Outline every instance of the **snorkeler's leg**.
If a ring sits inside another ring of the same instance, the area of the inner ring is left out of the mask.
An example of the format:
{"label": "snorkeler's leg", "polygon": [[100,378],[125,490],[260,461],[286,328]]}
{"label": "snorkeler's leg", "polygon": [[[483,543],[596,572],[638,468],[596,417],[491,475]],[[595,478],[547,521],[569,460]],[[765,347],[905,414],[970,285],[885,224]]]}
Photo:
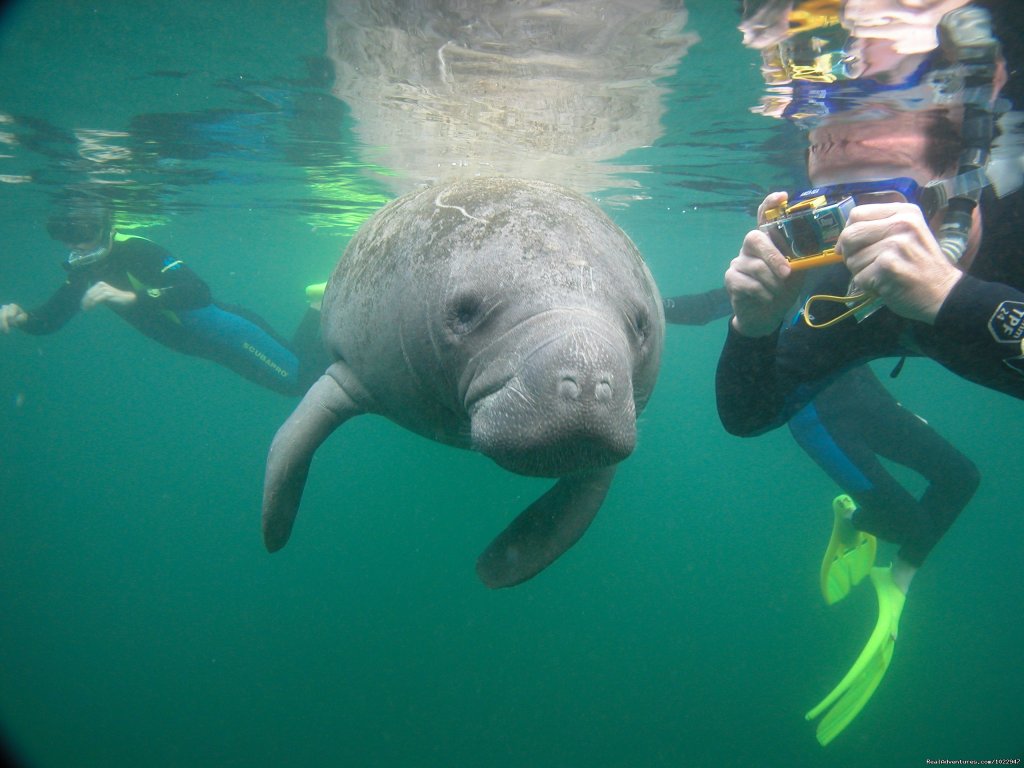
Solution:
{"label": "snorkeler's leg", "polygon": [[[847,373],[820,394],[814,403],[818,428],[829,439],[830,451],[809,447],[806,439],[798,440],[819,464],[858,504],[851,518],[855,527],[902,546],[901,553],[907,561],[919,567],[927,553],[970,498],[977,486],[977,471],[969,461],[918,417],[900,405],[867,367],[863,366]],[[916,499],[881,463],[879,456],[903,465],[925,476],[932,483],[921,499]]]}
{"label": "snorkeler's leg", "polygon": [[893,582],[900,591],[905,595],[909,592],[910,585],[919,567],[912,564],[898,555],[892,563],[891,573]]}
{"label": "snorkeler's leg", "polygon": [[919,526],[905,537],[900,553],[907,561],[919,566],[969,503],[980,484],[980,474],[975,464],[921,418],[893,400],[892,404],[864,416],[862,431],[870,447],[881,457],[910,469],[926,479],[928,485],[917,504],[928,523]]}
{"label": "snorkeler's leg", "polygon": [[820,586],[824,598],[830,605],[842,599],[873,567],[877,547],[876,536],[901,544],[920,525],[929,523],[914,498],[889,474],[865,439],[860,428],[862,404],[850,386],[858,371],[854,371],[837,381],[791,419],[789,425],[795,440],[846,493],[833,501],[832,531],[821,565]]}
{"label": "snorkeler's leg", "polygon": [[299,376],[299,359],[287,345],[265,327],[242,315],[215,304],[202,308],[177,313],[182,325],[190,336],[190,352],[214,361],[255,383],[282,394],[299,395],[306,391]]}

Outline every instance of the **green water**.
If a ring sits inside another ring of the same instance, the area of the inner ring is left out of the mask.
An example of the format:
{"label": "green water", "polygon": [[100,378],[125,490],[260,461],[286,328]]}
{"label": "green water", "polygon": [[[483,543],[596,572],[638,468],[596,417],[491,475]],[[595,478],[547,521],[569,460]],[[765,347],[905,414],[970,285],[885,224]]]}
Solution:
{"label": "green water", "polygon": [[[260,389],[209,363],[177,355],[146,340],[112,314],[97,309],[50,337],[0,336],[0,723],[8,744],[31,766],[411,766],[422,767],[917,766],[932,760],[1024,757],[1021,546],[1019,402],[959,380],[927,361],[910,361],[892,389],[977,463],[984,479],[979,493],[918,576],[904,612],[893,665],[868,707],[839,739],[823,750],[803,716],[843,675],[874,625],[874,598],[866,587],[838,606],[823,606],[816,583],[835,488],[782,430],[748,441],[725,435],[714,411],[713,374],[725,327],[669,328],[658,390],[641,418],[638,450],[622,466],[597,520],[578,545],[537,578],[513,589],[490,593],[474,577],[476,554],[549,483],[510,475],[480,456],[435,445],[369,415],[348,423],[317,453],[294,535],[284,551],[266,554],[258,532],[262,471],[268,442],[295,402]],[[7,144],[0,172],[32,181],[0,184],[0,300],[36,304],[60,284],[59,252],[42,227],[53,193],[75,173],[67,136],[25,126],[28,116],[60,128],[125,131],[137,115],[232,113],[234,153],[157,165],[151,171],[161,204],[135,210],[152,236],[200,272],[220,299],[254,308],[285,333],[300,319],[304,285],[325,278],[350,232],[347,224],[387,195],[382,185],[358,180],[359,200],[326,200],[309,182],[326,145],[328,171],[353,158],[343,121],[303,143],[276,108],[261,112],[237,84],[307,94],[305,59],[324,55],[324,9],[320,3],[139,3],[119,0],[102,4],[39,1],[16,4],[0,18],[0,109],[36,148]],[[756,62],[739,44],[732,3],[694,2],[688,27],[702,35],[672,80],[662,141],[634,155],[654,171],[640,177],[646,198],[608,211],[641,247],[665,295],[714,287],[765,190],[792,178],[792,168],[756,162],[767,140],[787,142],[783,129],[745,112],[760,88]],[[279,139],[277,153],[240,143],[239,137]],[[729,88],[712,85],[728,69]],[[305,164],[288,163],[305,146]]]}

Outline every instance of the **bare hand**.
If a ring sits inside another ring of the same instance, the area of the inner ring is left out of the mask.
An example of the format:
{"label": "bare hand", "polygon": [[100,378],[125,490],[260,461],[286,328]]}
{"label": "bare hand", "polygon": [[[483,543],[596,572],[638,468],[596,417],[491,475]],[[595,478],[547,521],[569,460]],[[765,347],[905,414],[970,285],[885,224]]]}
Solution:
{"label": "bare hand", "polygon": [[137,296],[134,292],[122,290],[110,285],[106,282],[100,281],[91,286],[84,295],[81,302],[82,310],[87,311],[101,303],[108,303],[119,306],[127,306],[136,302]]}
{"label": "bare hand", "polygon": [[962,275],[961,271],[946,258],[918,207],[907,203],[864,204],[854,208],[837,243],[837,249],[842,255],[858,287],[879,297],[893,312],[908,319],[932,323],[942,304]]}
{"label": "bare hand", "polygon": [[[725,275],[725,284],[734,312],[731,322],[734,329],[744,336],[753,337],[767,336],[778,327],[799,295],[804,275],[792,271],[787,260],[765,233],[756,229],[749,232],[744,239],[739,255],[733,259]],[[785,193],[771,193],[762,203],[758,211],[759,224],[764,222],[764,210],[782,204],[786,199]]]}
{"label": "bare hand", "polygon": [[11,328],[21,327],[28,319],[27,313],[17,304],[12,303],[0,306],[0,331],[6,334],[9,333]]}

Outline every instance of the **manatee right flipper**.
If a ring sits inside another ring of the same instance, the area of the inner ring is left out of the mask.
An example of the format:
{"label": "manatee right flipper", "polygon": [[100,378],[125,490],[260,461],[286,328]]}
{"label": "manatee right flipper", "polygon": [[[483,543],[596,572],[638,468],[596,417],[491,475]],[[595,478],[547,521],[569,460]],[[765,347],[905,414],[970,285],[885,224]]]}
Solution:
{"label": "manatee right flipper", "polygon": [[490,588],[510,587],[531,578],[549,565],[573,545],[591,524],[607,493],[616,469],[615,465],[597,470],[564,477],[519,515],[484,551],[478,559],[476,568],[479,578]]}
{"label": "manatee right flipper", "polygon": [[314,383],[297,407],[276,433],[269,450],[265,474],[262,513],[262,529],[265,546],[269,552],[277,551],[285,545],[290,535],[315,451],[332,432],[349,418],[364,412],[338,382],[338,378],[345,379],[348,371],[343,363],[336,363]]}

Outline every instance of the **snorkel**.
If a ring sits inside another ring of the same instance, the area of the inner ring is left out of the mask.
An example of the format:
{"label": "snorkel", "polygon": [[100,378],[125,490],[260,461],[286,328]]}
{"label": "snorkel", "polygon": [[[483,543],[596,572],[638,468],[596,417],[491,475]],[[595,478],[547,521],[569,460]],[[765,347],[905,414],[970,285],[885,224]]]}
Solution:
{"label": "snorkel", "polygon": [[[963,146],[958,162],[957,177],[982,173],[988,163],[994,131],[993,105],[996,68],[1000,55],[998,40],[992,35],[990,14],[982,8],[965,6],[944,15],[939,26],[940,49],[962,69],[964,114],[962,129]],[[958,264],[967,249],[974,211],[979,203],[983,186],[973,185],[970,189],[956,190],[947,202],[944,218],[937,234],[940,249],[952,263]]]}

